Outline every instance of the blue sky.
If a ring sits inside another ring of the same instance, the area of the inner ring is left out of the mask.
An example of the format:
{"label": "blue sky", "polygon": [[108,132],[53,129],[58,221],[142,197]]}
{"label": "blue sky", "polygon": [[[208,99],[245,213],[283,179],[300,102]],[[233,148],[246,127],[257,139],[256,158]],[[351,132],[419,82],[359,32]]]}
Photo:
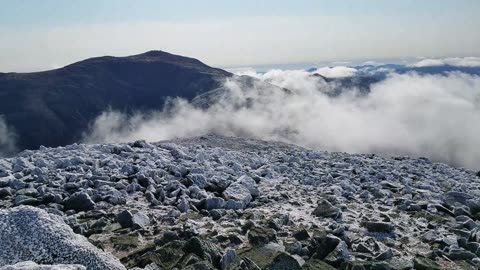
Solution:
{"label": "blue sky", "polygon": [[233,66],[360,59],[429,56],[438,57],[480,55],[480,15],[480,0],[406,0],[398,1],[376,0],[340,0],[336,1],[308,0],[287,1],[283,0],[230,1],[222,0],[187,1],[139,0],[89,0],[75,1],[53,0],[0,0],[0,71],[25,71],[46,69],[64,65],[70,62],[97,55],[127,55],[151,49],[162,49],[199,58],[210,64],[220,66]]}
{"label": "blue sky", "polygon": [[116,22],[123,21],[189,21],[238,17],[267,16],[381,16],[385,15],[403,18],[421,17],[427,18],[456,19],[467,16],[480,23],[477,15],[480,10],[480,1],[474,0],[404,0],[400,1],[378,0],[341,0],[337,1],[307,0],[245,0],[241,1],[207,0],[203,1],[193,0],[187,1],[141,0],[137,1],[129,0],[90,0],[74,1],[52,0],[19,0],[15,1],[1,0],[0,19],[0,24],[13,27],[39,25],[94,23]]}

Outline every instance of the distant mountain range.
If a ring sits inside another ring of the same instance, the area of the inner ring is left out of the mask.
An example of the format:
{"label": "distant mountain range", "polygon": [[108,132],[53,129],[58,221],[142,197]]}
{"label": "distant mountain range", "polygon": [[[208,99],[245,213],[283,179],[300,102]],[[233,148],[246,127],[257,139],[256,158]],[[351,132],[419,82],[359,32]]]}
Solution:
{"label": "distant mountain range", "polygon": [[[427,66],[423,66],[419,67],[410,65],[394,64],[383,64],[379,65],[365,65],[349,66],[357,70],[356,76],[362,76],[373,77],[379,79],[384,79],[389,73],[406,74],[404,73],[414,72],[422,75],[435,74],[446,74],[450,72],[459,72],[468,74],[473,75],[480,75],[480,67],[472,66],[457,66],[449,65]],[[310,72],[314,73],[317,69],[316,66],[308,69],[306,70]]]}
{"label": "distant mountain range", "polygon": [[17,146],[21,149],[37,149],[40,145],[49,146],[57,146],[70,144],[78,141],[91,122],[103,111],[109,108],[125,112],[157,110],[161,109],[167,97],[179,96],[189,100],[198,95],[220,87],[224,79],[234,75],[224,70],[210,67],[196,59],[175,55],[160,51],[151,51],[143,54],[126,57],[112,57],[108,56],[88,59],[57,69],[43,72],[27,73],[0,73],[0,113],[17,135]]}
{"label": "distant mountain range", "polygon": [[418,67],[409,65],[393,64],[384,64],[380,65],[369,65],[349,66],[356,70],[355,76],[347,77],[329,78],[316,73],[317,68],[310,68],[306,70],[312,73],[312,76],[319,77],[331,84],[333,91],[327,94],[333,96],[337,96],[346,90],[356,88],[362,93],[366,94],[370,92],[370,86],[375,83],[377,83],[387,78],[388,75],[393,73],[398,74],[404,74],[412,72],[422,75],[439,75],[437,74],[446,75],[452,72],[459,72],[467,74],[480,76],[480,67],[467,67],[447,65],[431,66],[426,66]]}
{"label": "distant mountain range", "polygon": [[[125,57],[115,57],[107,56],[88,59],[54,70],[30,73],[0,73],[0,117],[16,134],[17,149],[36,149],[41,145],[52,147],[71,144],[80,140],[91,124],[101,113],[109,109],[125,113],[157,111],[161,110],[169,97],[180,97],[191,101],[195,106],[205,108],[217,100],[226,90],[224,83],[227,78],[234,78],[247,87],[255,84],[269,84],[248,76],[237,76],[224,70],[211,67],[196,59],[171,54],[161,51],[150,51],[142,54]],[[336,96],[346,89],[357,89],[368,94],[371,85],[385,79],[389,73],[393,72],[402,74],[413,71],[422,74],[438,74],[457,71],[469,74],[480,75],[480,67],[435,66],[427,67],[417,67],[393,64],[353,66],[358,71],[354,77],[328,78],[315,73],[316,68],[309,69],[312,75],[331,83],[333,90],[326,94]]]}
{"label": "distant mountain range", "polygon": [[404,74],[410,72],[415,72],[422,75],[431,74],[445,74],[449,72],[460,72],[473,75],[480,75],[480,67],[468,67],[447,65],[429,66],[422,66],[420,67],[408,65],[392,64],[384,64],[382,65],[368,65],[354,66],[353,68],[358,69],[358,75],[362,76],[373,76],[379,78],[384,78],[388,73],[393,72],[400,74]]}

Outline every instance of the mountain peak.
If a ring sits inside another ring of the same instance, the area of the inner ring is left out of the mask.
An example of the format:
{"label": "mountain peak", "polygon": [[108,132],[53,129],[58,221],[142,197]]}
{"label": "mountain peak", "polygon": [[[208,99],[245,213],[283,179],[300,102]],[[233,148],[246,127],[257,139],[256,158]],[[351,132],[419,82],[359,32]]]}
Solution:
{"label": "mountain peak", "polygon": [[144,53],[138,55],[138,56],[155,57],[167,56],[171,56],[172,54],[169,53],[161,50],[151,50]]}
{"label": "mountain peak", "polygon": [[127,56],[127,58],[134,58],[138,59],[145,58],[164,59],[173,58],[189,58],[187,57],[186,57],[169,53],[164,51],[158,50],[152,50],[139,54],[135,55]]}
{"label": "mountain peak", "polygon": [[106,64],[106,63],[110,65],[113,64],[117,65],[120,63],[126,64],[129,63],[154,63],[165,64],[179,66],[183,68],[191,68],[204,71],[206,70],[215,71],[223,75],[228,75],[228,72],[212,68],[197,59],[169,53],[164,51],[158,50],[152,50],[140,54],[128,56],[121,57],[111,56],[104,56],[91,58],[80,61],[66,66],[67,67],[82,67],[86,65],[91,66],[91,65]]}
{"label": "mountain peak", "polygon": [[158,50],[152,50],[141,54],[136,55],[128,56],[126,58],[137,61],[154,62],[163,62],[172,64],[183,65],[192,65],[204,67],[208,66],[197,59],[173,54],[164,51]]}

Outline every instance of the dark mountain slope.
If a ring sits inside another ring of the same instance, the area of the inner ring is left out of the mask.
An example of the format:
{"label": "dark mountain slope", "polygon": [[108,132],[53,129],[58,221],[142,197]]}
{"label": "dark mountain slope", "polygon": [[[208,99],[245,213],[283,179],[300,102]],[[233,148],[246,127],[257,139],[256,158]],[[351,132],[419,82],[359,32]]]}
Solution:
{"label": "dark mountain slope", "polygon": [[103,111],[109,108],[126,112],[156,110],[161,109],[166,98],[179,96],[188,99],[221,86],[223,80],[233,75],[223,70],[212,68],[195,59],[180,56],[158,51],[153,51],[142,54],[126,57],[101,57],[84,60],[56,70],[32,73],[0,73],[0,115],[4,116],[8,125],[12,127],[18,135],[17,144],[20,149],[35,149],[41,145],[50,146],[66,145],[77,141],[88,127],[89,123]]}

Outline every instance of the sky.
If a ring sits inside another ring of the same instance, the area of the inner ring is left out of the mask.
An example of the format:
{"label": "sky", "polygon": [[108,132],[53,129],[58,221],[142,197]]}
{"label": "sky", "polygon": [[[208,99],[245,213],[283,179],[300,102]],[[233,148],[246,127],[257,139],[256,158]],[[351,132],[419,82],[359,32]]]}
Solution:
{"label": "sky", "polygon": [[478,28],[480,24],[480,0],[407,0],[397,1],[375,0],[299,0],[295,1],[277,0],[251,0],[235,1],[213,0],[196,1],[131,0],[90,0],[74,1],[52,0],[0,0],[0,72],[24,72],[44,70],[61,67],[67,64],[90,57],[107,55],[122,56],[136,54],[151,50],[161,50],[197,58],[210,65],[220,67],[231,67],[328,61],[369,60],[389,58],[480,56],[480,34]]}

